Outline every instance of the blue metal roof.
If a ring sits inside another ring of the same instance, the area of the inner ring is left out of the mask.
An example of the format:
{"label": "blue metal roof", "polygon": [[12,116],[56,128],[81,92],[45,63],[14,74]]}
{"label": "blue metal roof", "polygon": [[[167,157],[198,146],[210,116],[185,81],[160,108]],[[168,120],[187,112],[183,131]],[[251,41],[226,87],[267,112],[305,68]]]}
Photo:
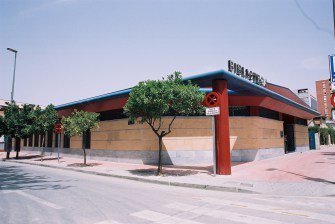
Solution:
{"label": "blue metal roof", "polygon": [[[217,71],[211,72],[189,77],[185,78],[184,81],[190,80],[194,83],[198,84],[200,87],[211,86],[212,84],[212,80],[218,79],[222,79],[227,80],[228,89],[233,91],[233,95],[257,96],[263,96],[270,97],[281,102],[288,104],[302,110],[312,114],[316,116],[320,116],[320,113],[314,110],[309,107],[302,105],[290,99],[263,87],[253,83],[234,74],[223,70],[219,70]],[[229,96],[231,94],[228,92]]]}
{"label": "blue metal roof", "polygon": [[[300,104],[279,94],[251,82],[227,71],[223,70],[219,70],[217,71],[211,72],[189,77],[184,78],[184,82],[190,80],[190,81],[197,84],[201,87],[212,87],[212,80],[219,79],[223,79],[227,80],[228,86],[228,95],[263,96],[270,97],[276,100],[280,101],[312,114],[316,116],[320,116],[320,113],[306,106]],[[56,106],[55,109],[63,109],[77,105],[100,101],[129,95],[131,88],[123,90],[97,96]],[[201,88],[200,91],[211,92],[213,88]]]}

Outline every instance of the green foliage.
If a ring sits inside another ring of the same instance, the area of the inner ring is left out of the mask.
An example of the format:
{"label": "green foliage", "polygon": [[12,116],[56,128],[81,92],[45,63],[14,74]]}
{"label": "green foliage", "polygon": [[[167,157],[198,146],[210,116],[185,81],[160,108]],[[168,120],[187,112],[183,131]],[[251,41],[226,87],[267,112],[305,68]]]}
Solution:
{"label": "green foliage", "polygon": [[37,106],[34,112],[35,121],[34,124],[34,133],[40,134],[44,134],[49,130],[56,124],[57,120],[57,112],[52,104],[51,104],[46,107],[46,108],[42,110],[39,106]]}
{"label": "green foliage", "polygon": [[64,130],[64,134],[71,137],[74,136],[82,136],[84,132],[85,132],[90,129],[98,127],[99,123],[98,117],[99,115],[98,113],[82,111],[75,111],[68,117],[62,117],[62,123]]}
{"label": "green foliage", "polygon": [[9,103],[6,108],[5,106],[4,113],[4,123],[6,127],[6,132],[3,134],[7,135],[12,138],[26,138],[33,133],[34,129],[35,116],[34,113],[34,105],[28,104],[23,105],[23,108],[21,109],[14,103]]}
{"label": "green foliage", "polygon": [[308,129],[314,131],[314,133],[319,133],[320,131],[320,126],[312,126],[308,127]]}
{"label": "green foliage", "polygon": [[329,143],[328,144],[328,139],[329,129],[327,128],[320,128],[320,144],[323,145],[328,145]]}
{"label": "green foliage", "polygon": [[6,127],[4,121],[4,117],[2,116],[0,116],[0,137],[6,133]]}
{"label": "green foliage", "polygon": [[124,108],[125,114],[132,120],[136,120],[140,123],[144,123],[153,124],[158,119],[165,115],[177,116],[178,115],[192,115],[200,113],[205,109],[201,104],[204,98],[204,93],[200,93],[198,86],[190,82],[183,84],[180,72],[176,72],[173,74],[168,76],[166,80],[150,80],[141,82],[136,86],[134,87],[129,95],[129,98]]}
{"label": "green foliage", "polygon": [[330,127],[329,125],[328,130],[330,136],[331,144],[334,144],[335,142],[335,130],[331,125]]}

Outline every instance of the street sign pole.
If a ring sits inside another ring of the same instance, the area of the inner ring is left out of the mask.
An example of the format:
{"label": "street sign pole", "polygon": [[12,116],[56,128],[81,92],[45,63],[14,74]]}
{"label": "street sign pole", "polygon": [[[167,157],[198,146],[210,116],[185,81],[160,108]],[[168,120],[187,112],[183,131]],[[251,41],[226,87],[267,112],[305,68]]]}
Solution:
{"label": "street sign pole", "polygon": [[58,142],[57,140],[58,144],[57,150],[58,152],[58,164],[59,162],[59,156],[60,142],[60,136],[62,132],[62,125],[59,123],[55,125],[54,129],[55,131],[58,136]]}
{"label": "street sign pole", "polygon": [[60,141],[60,133],[58,133],[58,164],[59,162],[59,155]]}
{"label": "street sign pole", "polygon": [[216,157],[216,146],[215,121],[215,115],[219,115],[220,113],[219,103],[220,101],[220,94],[219,94],[215,92],[211,92],[206,95],[204,102],[207,107],[206,110],[206,116],[211,116],[212,118],[212,126],[213,146],[213,175],[215,178],[216,174],[216,168],[217,164]]}

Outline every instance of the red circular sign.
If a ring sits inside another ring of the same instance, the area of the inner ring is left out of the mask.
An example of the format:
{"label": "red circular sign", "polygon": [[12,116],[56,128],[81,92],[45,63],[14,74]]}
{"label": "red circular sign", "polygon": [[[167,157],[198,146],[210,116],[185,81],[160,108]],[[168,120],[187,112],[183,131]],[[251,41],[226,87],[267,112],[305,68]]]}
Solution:
{"label": "red circular sign", "polygon": [[56,133],[58,134],[62,133],[62,125],[59,123],[55,125],[55,129],[54,127]]}
{"label": "red circular sign", "polygon": [[331,103],[335,108],[335,93],[333,93],[331,97]]}
{"label": "red circular sign", "polygon": [[216,92],[211,92],[207,94],[205,98],[205,105],[208,107],[215,107],[219,105],[220,97],[220,95]]}

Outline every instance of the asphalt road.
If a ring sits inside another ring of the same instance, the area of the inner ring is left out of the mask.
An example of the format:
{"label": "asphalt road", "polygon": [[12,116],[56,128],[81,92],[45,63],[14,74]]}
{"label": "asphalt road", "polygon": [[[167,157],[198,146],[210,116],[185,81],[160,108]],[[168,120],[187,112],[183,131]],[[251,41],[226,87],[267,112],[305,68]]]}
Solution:
{"label": "asphalt road", "polygon": [[230,223],[284,224],[299,223],[335,223],[335,197],[292,197],[220,192],[159,185],[138,182],[75,172],[44,167],[27,165],[0,161],[0,224],[52,223],[71,224],[77,223],[84,224],[130,224],[152,223],[171,224]]}

